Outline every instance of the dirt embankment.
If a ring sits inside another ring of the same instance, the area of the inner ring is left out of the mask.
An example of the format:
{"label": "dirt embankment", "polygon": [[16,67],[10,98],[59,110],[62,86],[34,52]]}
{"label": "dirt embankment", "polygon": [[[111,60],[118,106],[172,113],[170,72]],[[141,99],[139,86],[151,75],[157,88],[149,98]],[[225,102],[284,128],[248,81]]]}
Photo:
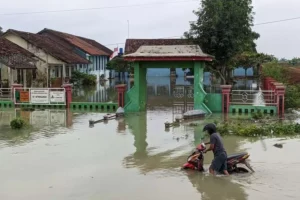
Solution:
{"label": "dirt embankment", "polygon": [[289,77],[289,82],[292,84],[296,84],[300,83],[300,66],[299,68],[297,67],[288,67],[287,70],[287,74]]}

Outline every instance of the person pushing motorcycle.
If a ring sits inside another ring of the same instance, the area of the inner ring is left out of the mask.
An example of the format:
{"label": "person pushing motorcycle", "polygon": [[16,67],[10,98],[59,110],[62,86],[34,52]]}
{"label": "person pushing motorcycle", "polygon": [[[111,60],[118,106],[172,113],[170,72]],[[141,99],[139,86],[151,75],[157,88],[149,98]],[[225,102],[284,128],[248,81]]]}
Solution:
{"label": "person pushing motorcycle", "polygon": [[205,153],[209,151],[213,151],[214,156],[214,160],[213,158],[210,168],[209,166],[209,172],[214,175],[218,172],[221,173],[223,172],[225,175],[229,175],[228,171],[227,170],[227,153],[224,147],[221,136],[217,133],[217,129],[215,124],[208,124],[204,126],[203,131],[206,132],[206,131],[209,133],[210,137],[210,142],[204,144],[206,145],[210,144],[210,147],[203,152]]}

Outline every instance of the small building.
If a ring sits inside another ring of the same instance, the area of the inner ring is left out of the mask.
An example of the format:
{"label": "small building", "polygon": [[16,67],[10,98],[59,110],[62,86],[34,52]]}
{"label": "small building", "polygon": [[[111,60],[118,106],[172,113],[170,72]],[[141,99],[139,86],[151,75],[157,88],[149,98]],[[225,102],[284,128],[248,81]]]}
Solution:
{"label": "small building", "polygon": [[90,61],[80,56],[76,53],[70,47],[56,41],[46,35],[42,35],[26,32],[24,32],[10,29],[1,36],[3,37],[35,55],[39,60],[36,66],[38,70],[37,71],[37,77],[45,82],[44,87],[61,87],[62,84],[69,81],[73,70],[79,65],[86,65],[90,63]]}
{"label": "small building", "polygon": [[37,34],[50,37],[50,38],[58,43],[61,43],[70,48],[79,55],[84,58],[90,61],[90,64],[86,65],[77,65],[77,70],[87,73],[96,75],[98,80],[102,74],[107,78],[109,78],[109,70],[106,70],[106,66],[113,51],[101,44],[94,40],[74,35],[67,33],[57,31],[45,28]]}
{"label": "small building", "polygon": [[0,38],[0,88],[10,88],[13,83],[17,83],[22,84],[26,87],[31,87],[32,81],[36,78],[35,76],[36,68],[37,70],[36,64],[39,60],[35,55],[15,44],[4,38]]}

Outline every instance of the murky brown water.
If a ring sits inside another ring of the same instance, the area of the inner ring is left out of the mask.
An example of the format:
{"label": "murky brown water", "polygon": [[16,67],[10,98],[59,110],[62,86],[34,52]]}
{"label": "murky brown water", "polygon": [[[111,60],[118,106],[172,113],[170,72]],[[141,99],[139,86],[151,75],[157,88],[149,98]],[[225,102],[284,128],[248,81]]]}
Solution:
{"label": "murky brown water", "polygon": [[[253,175],[234,175],[230,177],[214,177],[196,172],[188,172],[180,171],[181,166],[190,152],[202,139],[201,127],[195,127],[182,126],[165,133],[164,122],[173,118],[171,111],[152,111],[147,114],[137,114],[129,116],[124,119],[110,121],[106,124],[98,124],[93,128],[88,127],[89,119],[101,119],[104,114],[79,114],[47,113],[27,114],[33,124],[46,123],[42,126],[36,127],[32,130],[20,132],[12,132],[3,117],[0,120],[0,178],[0,199],[11,200],[35,199],[52,200],[94,200],[103,199],[110,200],[129,199],[134,200],[171,199],[175,200],[190,199],[235,199],[239,200],[248,199],[299,199],[300,195],[298,191],[300,182],[300,158],[297,153],[300,139],[288,139],[280,142],[284,143],[282,150],[272,146],[279,139],[257,140],[249,140],[244,138],[230,137],[224,138],[228,153],[246,150],[251,154],[251,163],[256,171]],[[206,157],[206,165],[210,163],[212,156],[210,152]],[[1,116],[13,116],[15,112],[4,112]],[[61,123],[64,118],[66,123]]]}

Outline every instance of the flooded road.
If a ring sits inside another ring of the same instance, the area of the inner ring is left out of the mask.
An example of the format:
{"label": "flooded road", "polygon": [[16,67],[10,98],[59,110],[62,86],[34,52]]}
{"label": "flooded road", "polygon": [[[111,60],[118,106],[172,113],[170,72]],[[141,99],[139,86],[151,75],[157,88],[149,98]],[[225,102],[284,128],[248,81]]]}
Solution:
{"label": "flooded road", "polygon": [[[202,126],[196,127],[183,126],[165,131],[164,126],[164,121],[172,121],[172,111],[150,111],[146,113],[141,113],[128,116],[124,119],[110,121],[106,124],[97,124],[92,128],[88,128],[88,120],[93,119],[101,119],[104,114],[96,113],[56,113],[55,119],[61,118],[65,123],[51,121],[53,114],[44,114],[51,117],[45,117],[45,126],[34,126],[32,130],[25,130],[21,132],[12,132],[5,120],[1,117],[0,130],[0,156],[1,160],[0,169],[0,199],[11,200],[35,199],[52,200],[94,200],[103,199],[110,200],[129,199],[133,200],[172,199],[176,200],[189,199],[222,199],[253,200],[266,198],[271,199],[299,199],[300,195],[298,191],[300,180],[300,158],[297,153],[297,148],[300,143],[300,139],[287,139],[279,142],[284,143],[282,150],[273,146],[280,139],[268,139],[264,140],[233,137],[225,137],[224,141],[228,154],[240,151],[248,151],[250,155],[250,162],[256,171],[254,174],[242,175],[234,175],[230,177],[214,177],[196,172],[184,172],[179,169],[193,149],[203,139]],[[39,119],[43,122],[41,113],[35,118],[33,114],[28,115],[30,121]],[[205,158],[207,168],[212,158],[212,153],[208,153]],[[10,116],[6,111],[5,119]]]}

